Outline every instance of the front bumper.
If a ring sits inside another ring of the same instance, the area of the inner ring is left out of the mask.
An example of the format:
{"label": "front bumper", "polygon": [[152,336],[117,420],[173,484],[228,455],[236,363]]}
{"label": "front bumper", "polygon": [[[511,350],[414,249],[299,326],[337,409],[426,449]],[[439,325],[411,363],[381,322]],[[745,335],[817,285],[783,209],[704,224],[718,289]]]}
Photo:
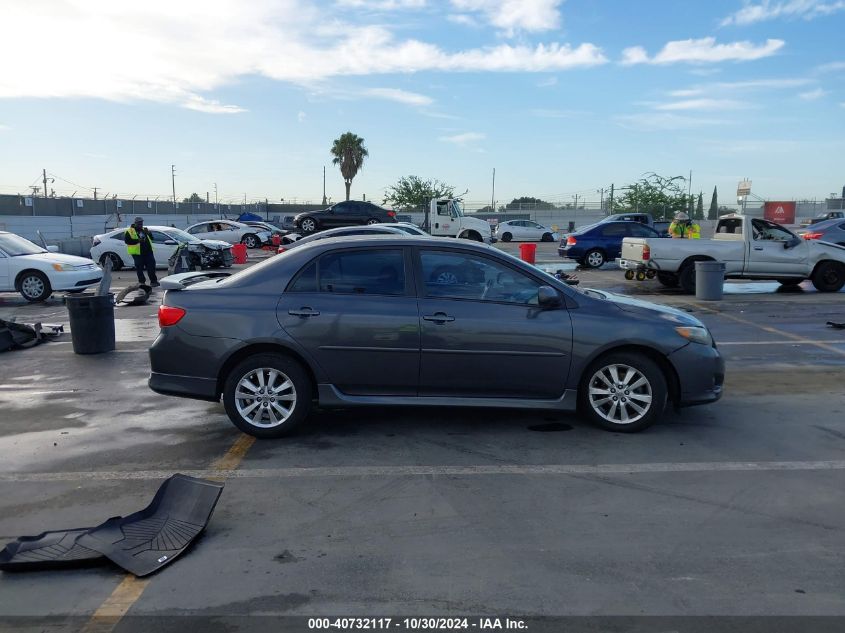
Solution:
{"label": "front bumper", "polygon": [[101,269],[86,269],[88,270],[59,272],[48,275],[51,287],[54,291],[75,290],[92,286],[100,283],[103,275]]}
{"label": "front bumper", "polygon": [[678,406],[690,406],[715,402],[722,397],[725,377],[725,364],[724,360],[716,347],[691,342],[667,356],[677,372],[679,382],[679,388]]}

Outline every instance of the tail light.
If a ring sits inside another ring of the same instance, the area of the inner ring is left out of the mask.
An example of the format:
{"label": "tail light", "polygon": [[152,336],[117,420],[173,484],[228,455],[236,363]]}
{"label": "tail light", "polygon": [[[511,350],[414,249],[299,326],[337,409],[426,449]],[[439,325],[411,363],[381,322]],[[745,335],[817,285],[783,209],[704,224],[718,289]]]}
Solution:
{"label": "tail light", "polygon": [[186,313],[185,309],[173,306],[161,305],[160,304],[158,314],[159,326],[162,328],[172,326],[178,323],[183,318]]}
{"label": "tail light", "polygon": [[644,245],[642,251],[642,261],[646,261],[650,260],[650,248],[648,245]]}
{"label": "tail light", "polygon": [[576,238],[573,236],[569,236],[566,242],[567,246],[572,246],[576,244],[577,242]]}
{"label": "tail light", "polygon": [[397,217],[395,211],[390,210],[388,211],[387,212],[387,216],[393,218]]}
{"label": "tail light", "polygon": [[803,234],[803,239],[808,240],[822,239],[823,234],[822,232],[808,232]]}
{"label": "tail light", "polygon": [[98,246],[101,242],[102,241],[98,238],[96,236],[93,240],[93,242],[92,246]]}
{"label": "tail light", "polygon": [[282,245],[280,245],[277,250],[277,254],[280,254],[286,251],[287,249],[287,247]]}

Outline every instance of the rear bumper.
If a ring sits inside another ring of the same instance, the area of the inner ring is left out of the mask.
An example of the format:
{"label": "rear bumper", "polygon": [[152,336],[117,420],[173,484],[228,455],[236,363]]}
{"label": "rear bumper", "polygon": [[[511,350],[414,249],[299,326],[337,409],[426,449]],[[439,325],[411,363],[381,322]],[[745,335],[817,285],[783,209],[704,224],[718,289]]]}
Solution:
{"label": "rear bumper", "polygon": [[152,391],[165,395],[183,397],[217,402],[219,398],[217,392],[217,381],[213,379],[151,372],[148,382],[148,386]]}
{"label": "rear bumper", "polygon": [[569,259],[579,260],[583,258],[585,254],[583,248],[575,248],[564,246],[558,245],[558,253],[560,257],[571,258]]}
{"label": "rear bumper", "polygon": [[714,347],[695,343],[690,343],[668,356],[678,374],[680,390],[678,401],[679,406],[690,406],[711,403],[719,400],[722,396],[725,377],[725,362],[718,350]]}

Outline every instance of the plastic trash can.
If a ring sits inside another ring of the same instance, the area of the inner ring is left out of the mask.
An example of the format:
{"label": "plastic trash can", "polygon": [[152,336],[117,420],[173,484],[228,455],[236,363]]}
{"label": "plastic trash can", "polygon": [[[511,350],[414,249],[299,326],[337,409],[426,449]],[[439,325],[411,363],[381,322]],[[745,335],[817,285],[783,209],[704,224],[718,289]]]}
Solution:
{"label": "plastic trash can", "polygon": [[243,244],[234,244],[231,249],[234,259],[234,264],[245,264],[247,261],[247,247]]}
{"label": "plastic trash can", "polygon": [[78,354],[94,354],[107,352],[115,350],[114,295],[110,293],[106,295],[90,295],[66,296],[65,301],[69,314],[72,343],[74,352]]}
{"label": "plastic trash can", "polygon": [[725,272],[725,265],[723,262],[711,261],[695,261],[696,287],[695,295],[698,300],[717,301],[722,300],[723,296],[723,288]]}
{"label": "plastic trash can", "polygon": [[520,259],[530,264],[534,264],[536,259],[536,253],[537,245],[532,243],[523,243],[519,245]]}

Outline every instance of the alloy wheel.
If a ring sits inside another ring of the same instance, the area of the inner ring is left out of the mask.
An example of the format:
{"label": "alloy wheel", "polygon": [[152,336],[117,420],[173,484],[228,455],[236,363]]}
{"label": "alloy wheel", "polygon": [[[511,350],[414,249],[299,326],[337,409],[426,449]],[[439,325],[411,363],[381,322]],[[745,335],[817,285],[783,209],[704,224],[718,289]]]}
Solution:
{"label": "alloy wheel", "polygon": [[604,257],[601,252],[597,251],[593,251],[587,255],[587,263],[592,267],[596,268],[601,266],[604,262]]}
{"label": "alloy wheel", "polygon": [[588,389],[589,402],[595,413],[608,422],[620,425],[632,424],[643,418],[651,409],[653,398],[652,387],[646,376],[636,368],[623,364],[613,364],[602,367],[594,373],[590,380]]}
{"label": "alloy wheel", "polygon": [[45,291],[44,281],[35,275],[29,275],[22,280],[21,285],[21,292],[29,299],[33,299],[41,296]]}
{"label": "alloy wheel", "polygon": [[235,392],[235,406],[240,416],[249,424],[261,428],[272,428],[282,425],[291,415],[296,407],[297,401],[296,389],[289,377],[278,369],[270,368],[258,368],[249,371],[238,383]]}

